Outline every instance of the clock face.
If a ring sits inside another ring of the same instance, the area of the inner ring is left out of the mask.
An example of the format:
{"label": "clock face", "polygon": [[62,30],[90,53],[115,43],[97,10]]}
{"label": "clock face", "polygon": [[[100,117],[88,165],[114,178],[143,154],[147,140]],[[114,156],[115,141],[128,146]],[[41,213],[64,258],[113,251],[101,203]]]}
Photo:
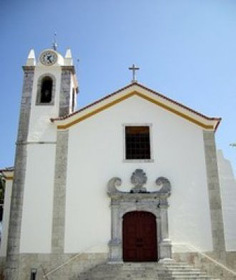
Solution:
{"label": "clock face", "polygon": [[40,62],[43,64],[48,66],[49,65],[53,65],[57,60],[57,54],[55,52],[51,51],[46,51],[42,53],[40,57]]}

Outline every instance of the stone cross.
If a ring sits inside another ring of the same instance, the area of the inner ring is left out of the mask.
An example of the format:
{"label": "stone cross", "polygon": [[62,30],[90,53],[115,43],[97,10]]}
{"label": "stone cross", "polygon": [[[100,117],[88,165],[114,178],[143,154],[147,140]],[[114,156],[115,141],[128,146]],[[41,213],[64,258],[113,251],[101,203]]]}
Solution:
{"label": "stone cross", "polygon": [[133,74],[133,78],[131,82],[133,83],[137,82],[136,78],[136,74],[135,71],[139,70],[140,68],[134,65],[136,64],[133,64],[131,68],[130,66],[129,69],[130,71],[131,69],[133,73],[131,74]]}

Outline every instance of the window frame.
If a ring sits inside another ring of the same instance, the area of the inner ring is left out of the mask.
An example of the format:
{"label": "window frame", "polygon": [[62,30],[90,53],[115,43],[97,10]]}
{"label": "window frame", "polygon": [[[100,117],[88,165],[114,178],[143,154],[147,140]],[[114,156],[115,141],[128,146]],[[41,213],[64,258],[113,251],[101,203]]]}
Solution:
{"label": "window frame", "polygon": [[[134,163],[139,162],[154,162],[153,152],[152,129],[152,124],[150,123],[126,123],[124,124],[123,125],[123,162],[130,162]],[[149,138],[150,144],[150,159],[126,159],[126,127],[146,127],[144,126],[149,127]]]}

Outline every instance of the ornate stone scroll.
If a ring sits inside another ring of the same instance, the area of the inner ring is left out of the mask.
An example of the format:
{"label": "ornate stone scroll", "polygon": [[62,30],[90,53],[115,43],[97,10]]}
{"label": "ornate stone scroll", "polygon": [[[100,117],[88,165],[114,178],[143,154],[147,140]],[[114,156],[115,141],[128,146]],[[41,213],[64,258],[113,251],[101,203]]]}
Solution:
{"label": "ornate stone scroll", "polygon": [[107,188],[107,193],[111,195],[112,194],[118,192],[117,188],[115,188],[120,186],[122,182],[120,178],[116,177],[113,177],[113,178],[109,180]]}
{"label": "ornate stone scroll", "polygon": [[171,193],[171,186],[170,182],[167,178],[163,177],[160,177],[156,179],[156,184],[159,188],[160,186],[160,188],[159,192],[163,193],[167,193],[169,196]]}

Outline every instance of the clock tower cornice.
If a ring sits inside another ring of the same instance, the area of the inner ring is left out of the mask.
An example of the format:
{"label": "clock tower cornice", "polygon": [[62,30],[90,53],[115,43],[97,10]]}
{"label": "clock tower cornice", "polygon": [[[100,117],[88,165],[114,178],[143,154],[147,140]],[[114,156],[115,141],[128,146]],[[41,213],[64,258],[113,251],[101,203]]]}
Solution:
{"label": "clock tower cornice", "polygon": [[34,70],[35,70],[35,66],[29,66],[25,65],[27,66],[22,66],[22,69],[25,71],[29,70],[27,71]]}

